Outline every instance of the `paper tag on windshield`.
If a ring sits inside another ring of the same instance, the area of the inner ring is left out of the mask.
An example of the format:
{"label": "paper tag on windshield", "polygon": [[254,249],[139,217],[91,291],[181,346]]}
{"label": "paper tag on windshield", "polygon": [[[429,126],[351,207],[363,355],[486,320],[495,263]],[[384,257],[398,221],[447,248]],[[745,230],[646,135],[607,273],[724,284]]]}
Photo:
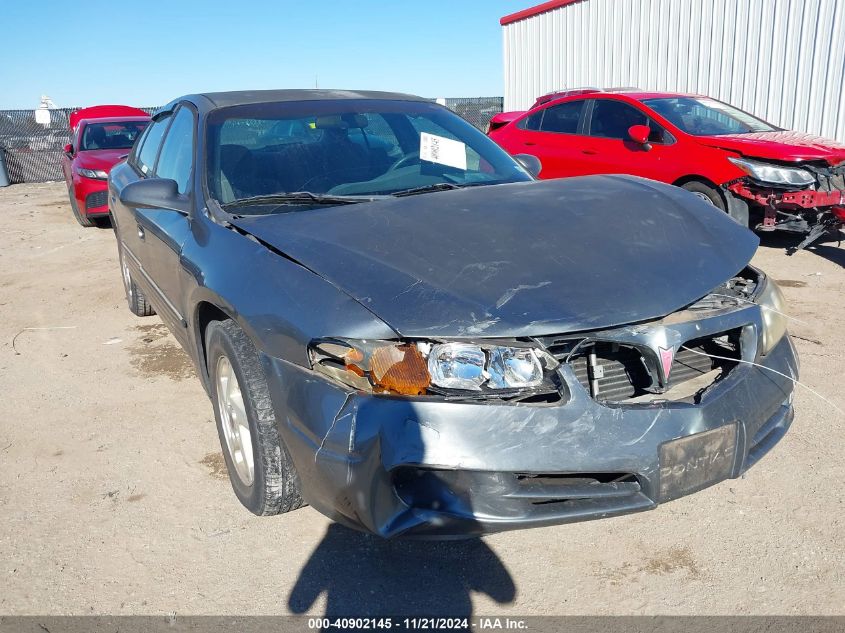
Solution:
{"label": "paper tag on windshield", "polygon": [[467,169],[466,147],[464,143],[444,137],[422,132],[420,136],[420,159],[425,161],[437,163],[464,170]]}

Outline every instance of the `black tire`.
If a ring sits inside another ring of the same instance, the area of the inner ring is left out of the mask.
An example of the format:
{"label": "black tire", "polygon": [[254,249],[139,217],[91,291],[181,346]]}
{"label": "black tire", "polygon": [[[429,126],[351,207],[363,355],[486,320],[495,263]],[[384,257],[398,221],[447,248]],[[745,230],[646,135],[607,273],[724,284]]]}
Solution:
{"label": "black tire", "polygon": [[727,205],[725,200],[718,190],[700,181],[690,181],[680,187],[696,195],[703,200],[711,204],[723,212],[727,212]]}
{"label": "black tire", "polygon": [[152,316],[156,314],[155,310],[146,297],[142,290],[136,285],[126,264],[123,249],[118,241],[119,262],[121,267],[121,272],[128,306],[131,312],[137,316],[143,317],[148,316]]}
{"label": "black tire", "polygon": [[[299,478],[289,454],[278,434],[276,417],[263,368],[260,364],[257,351],[247,335],[231,320],[209,322],[206,332],[207,365],[210,378],[212,399],[219,437],[231,484],[238,499],[251,512],[260,516],[276,515],[294,510],[304,505],[302,498]],[[218,394],[218,364],[222,355],[227,359],[236,376],[247,418],[251,439],[254,474],[251,484],[246,484],[238,474],[228,447],[220,410],[221,400]]]}
{"label": "black tire", "polygon": [[89,228],[94,226],[94,222],[87,215],[80,212],[76,199],[71,188],[68,188],[68,194],[73,214],[78,223],[85,228]]}

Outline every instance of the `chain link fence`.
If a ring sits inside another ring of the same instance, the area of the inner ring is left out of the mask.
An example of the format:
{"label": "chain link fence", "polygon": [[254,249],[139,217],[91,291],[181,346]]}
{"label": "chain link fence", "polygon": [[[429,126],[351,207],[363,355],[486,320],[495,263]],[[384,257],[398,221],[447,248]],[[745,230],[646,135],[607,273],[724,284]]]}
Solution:
{"label": "chain link fence", "polygon": [[[36,121],[36,110],[0,110],[0,151],[4,151],[10,183],[55,181],[64,179],[61,164],[64,146],[70,143],[69,117],[77,108],[39,110]],[[503,110],[503,97],[476,97],[472,98],[448,98],[439,101],[480,129],[485,132],[491,117]],[[157,108],[141,108],[150,114]]]}
{"label": "chain link fence", "polygon": [[45,116],[44,123],[36,122],[36,110],[0,110],[0,146],[5,152],[5,159],[9,177],[11,183],[26,182],[39,182],[62,179],[60,163],[63,145],[70,143],[69,118],[72,108],[59,110],[42,110],[38,116]]}
{"label": "chain link fence", "polygon": [[[4,151],[5,160],[10,183],[35,182],[43,182],[63,179],[61,164],[64,146],[72,142],[69,126],[69,115],[79,108],[64,108],[64,109],[20,110],[0,110],[0,151]],[[141,108],[149,113],[156,108]]]}
{"label": "chain link fence", "polygon": [[491,118],[495,115],[503,111],[503,97],[474,97],[472,98],[445,98],[445,105],[450,109],[471,123],[476,127],[485,132]]}

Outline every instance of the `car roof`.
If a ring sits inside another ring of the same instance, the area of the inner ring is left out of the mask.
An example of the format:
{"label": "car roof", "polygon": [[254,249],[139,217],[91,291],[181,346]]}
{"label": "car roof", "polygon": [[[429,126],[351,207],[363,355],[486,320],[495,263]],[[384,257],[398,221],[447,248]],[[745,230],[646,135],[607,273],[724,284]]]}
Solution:
{"label": "car roof", "polygon": [[618,93],[640,101],[649,99],[658,98],[699,97],[703,96],[693,93],[658,92],[642,91],[635,91],[627,92]]}
{"label": "car roof", "polygon": [[172,110],[179,102],[190,101],[201,110],[208,111],[219,108],[240,105],[274,102],[285,102],[319,100],[363,99],[381,100],[430,101],[421,97],[409,94],[390,92],[322,89],[279,89],[277,90],[256,90],[200,93],[192,95],[188,95],[175,99],[161,109],[160,112]]}
{"label": "car roof", "polygon": [[639,101],[656,98],[701,97],[702,95],[691,93],[687,93],[656,91],[649,91],[636,88],[613,88],[609,89],[584,89],[562,90],[554,91],[537,98],[552,97],[547,99],[540,105],[544,105],[564,99],[587,98],[592,98],[604,96],[624,96]]}

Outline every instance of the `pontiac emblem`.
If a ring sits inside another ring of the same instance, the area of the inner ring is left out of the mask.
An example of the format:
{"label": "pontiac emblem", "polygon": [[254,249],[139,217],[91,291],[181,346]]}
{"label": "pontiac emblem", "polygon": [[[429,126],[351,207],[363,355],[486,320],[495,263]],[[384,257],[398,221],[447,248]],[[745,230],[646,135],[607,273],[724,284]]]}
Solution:
{"label": "pontiac emblem", "polygon": [[668,384],[669,380],[670,374],[674,359],[675,350],[674,346],[667,349],[668,348],[658,347],[659,356],[663,372],[664,379]]}

